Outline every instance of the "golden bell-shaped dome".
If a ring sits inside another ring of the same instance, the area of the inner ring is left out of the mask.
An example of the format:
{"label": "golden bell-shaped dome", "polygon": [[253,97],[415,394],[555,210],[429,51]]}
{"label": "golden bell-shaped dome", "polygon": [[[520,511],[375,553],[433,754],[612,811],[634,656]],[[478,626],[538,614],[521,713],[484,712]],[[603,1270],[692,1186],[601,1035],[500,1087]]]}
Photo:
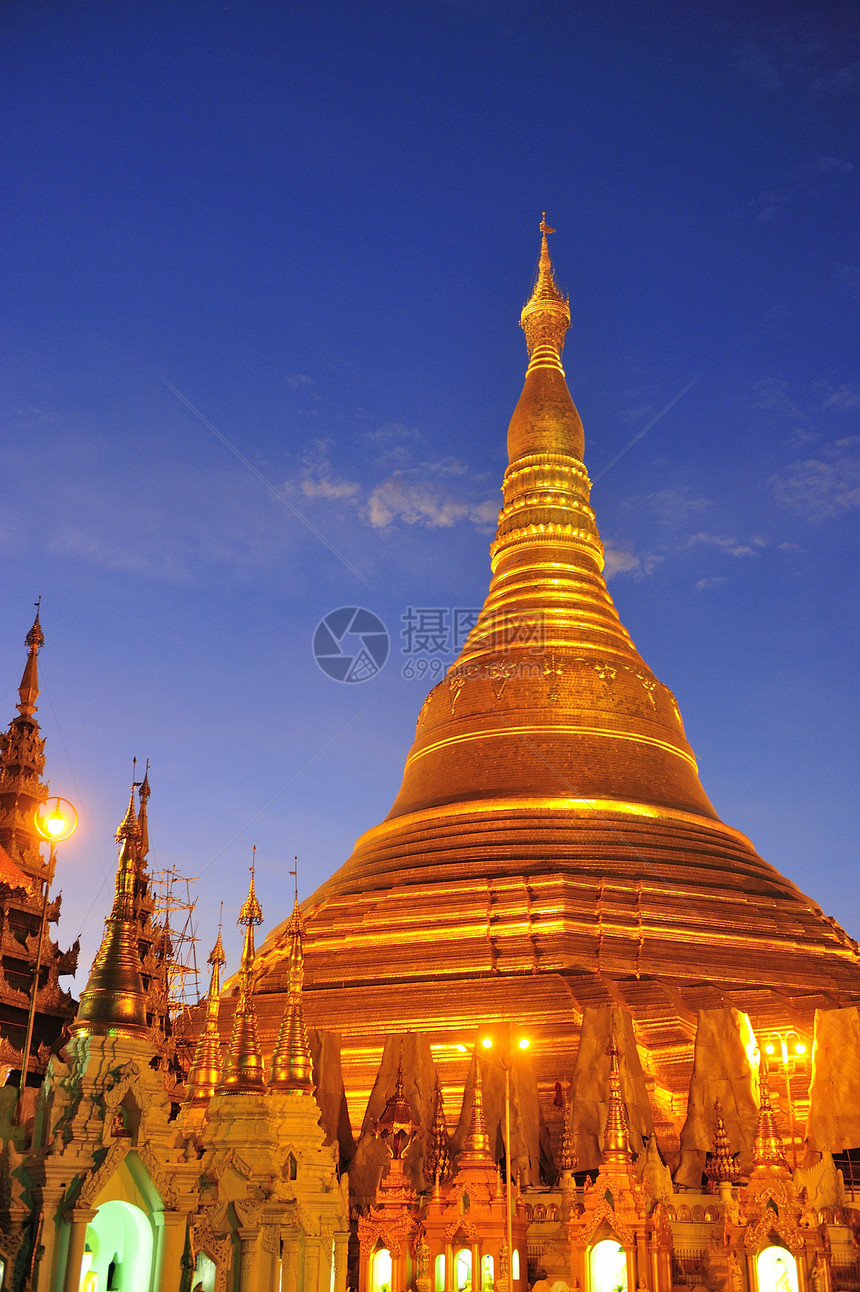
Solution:
{"label": "golden bell-shaped dome", "polygon": [[[420,1028],[455,1051],[480,1022],[528,1020],[539,1081],[554,1082],[574,1053],[585,1008],[626,1006],[665,1104],[686,1101],[696,1009],[729,1003],[750,1015],[754,1027],[785,1022],[811,1033],[813,1009],[860,1002],[860,961],[856,945],[788,880],[759,857],[747,838],[720,820],[703,789],[674,696],[639,656],[609,594],[583,453],[582,427],[560,364],[570,307],[555,284],[543,220],[538,282],[521,318],[530,357],[521,398],[511,419],[502,506],[491,552],[492,577],[484,607],[457,660],[422,706],[399,793],[386,819],[358,839],[351,858],[306,903],[305,1008],[310,1026],[341,1031],[347,1084],[372,1083],[374,1047],[385,1035]],[[281,923],[261,949],[261,1027],[274,1040],[288,987],[289,932]]]}

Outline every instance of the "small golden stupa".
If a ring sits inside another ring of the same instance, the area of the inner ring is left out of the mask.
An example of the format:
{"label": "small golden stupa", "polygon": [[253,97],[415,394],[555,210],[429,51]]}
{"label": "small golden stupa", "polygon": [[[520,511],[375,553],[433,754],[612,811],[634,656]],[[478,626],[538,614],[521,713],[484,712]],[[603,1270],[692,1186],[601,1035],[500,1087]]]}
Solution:
{"label": "small golden stupa", "polygon": [[[345,1084],[359,1116],[387,1034],[424,1030],[444,1062],[446,1045],[471,1041],[479,1025],[515,1020],[530,1029],[534,1065],[544,1092],[570,1068],[587,1007],[620,1007],[631,1014],[652,1103],[678,1131],[689,1087],[697,1011],[733,1008],[748,1014],[756,1034],[788,1027],[811,1039],[814,1011],[860,1002],[860,959],[855,942],[757,852],[745,836],[720,820],[702,787],[675,697],[642,660],[619,617],[603,576],[603,549],[591,504],[582,423],[566,384],[562,355],[571,310],[555,281],[543,219],[538,277],[521,317],[529,355],[524,387],[510,422],[502,507],[491,552],[492,577],[483,610],[455,665],[426,698],[399,792],[387,819],[360,837],[350,858],[305,904],[305,1010],[309,1025],[342,1034]],[[265,942],[257,961],[257,1001],[264,1046],[271,1050],[289,989],[290,927],[283,923]]]}

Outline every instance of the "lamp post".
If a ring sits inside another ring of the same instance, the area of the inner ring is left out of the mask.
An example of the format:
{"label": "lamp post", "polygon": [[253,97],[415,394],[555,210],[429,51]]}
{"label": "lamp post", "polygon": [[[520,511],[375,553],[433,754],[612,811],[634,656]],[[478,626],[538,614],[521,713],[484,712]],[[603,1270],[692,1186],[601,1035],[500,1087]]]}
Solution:
{"label": "lamp post", "polygon": [[49,893],[53,879],[56,862],[56,844],[70,837],[77,825],[77,812],[68,800],[54,796],[39,806],[34,814],[34,824],[39,834],[50,843],[50,848],[47,872],[45,878],[35,966],[31,988],[16,1114],[19,1125],[23,1110],[24,1095],[32,1043]]}
{"label": "lamp post", "polygon": [[765,1046],[765,1052],[769,1057],[778,1055],[782,1065],[785,1083],[791,1142],[793,1166],[796,1171],[798,1165],[795,1132],[794,1110],[790,1084],[790,1079],[800,1063],[804,1063],[807,1050],[806,1044],[794,1030],[784,1033],[773,1031],[769,1036]]}
{"label": "lamp post", "polygon": [[[511,1139],[510,1124],[511,1102],[510,1079],[511,1070],[509,1065],[493,1048],[492,1036],[484,1036],[481,1042],[482,1046],[491,1053],[504,1070],[505,1078],[505,1154],[506,1176],[506,1228],[508,1255],[507,1282],[508,1292],[513,1292],[513,1259],[512,1218],[513,1214],[512,1197],[512,1176],[510,1146]],[[522,1036],[517,1043],[519,1049],[527,1050],[530,1043],[528,1038]],[[509,1022],[509,1054],[512,1047],[512,1024]]]}

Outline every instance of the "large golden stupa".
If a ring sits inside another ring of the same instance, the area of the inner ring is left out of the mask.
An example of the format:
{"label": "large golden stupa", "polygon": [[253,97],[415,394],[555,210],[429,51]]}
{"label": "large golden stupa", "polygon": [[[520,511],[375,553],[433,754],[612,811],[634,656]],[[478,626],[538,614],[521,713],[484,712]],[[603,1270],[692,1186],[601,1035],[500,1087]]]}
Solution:
{"label": "large golden stupa", "polygon": [[[747,837],[720,821],[701,785],[674,696],[641,659],[615,609],[603,576],[603,550],[589,496],[582,423],[567,388],[561,357],[571,311],[555,284],[543,221],[538,280],[520,318],[530,355],[524,386],[510,423],[502,508],[492,549],[492,579],[482,613],[458,660],[422,706],[400,791],[387,818],[360,838],[350,859],[303,905],[307,924],[305,1003],[310,1025],[342,1033],[345,1086],[360,1118],[387,1033],[426,1030],[438,1060],[489,1020],[528,1024],[537,1075],[545,1092],[569,1070],[585,1009],[590,1006],[621,1006],[630,1014],[656,1120],[679,1127],[689,1087],[698,1010],[731,1007],[749,1014],[756,1035],[791,1028],[811,1042],[814,1012],[860,1002],[858,946],[791,882],[758,856]],[[285,923],[272,933],[260,952],[257,1002],[263,1039],[272,1045],[288,986],[289,937]],[[809,1076],[795,1088],[797,1114],[803,1111]]]}

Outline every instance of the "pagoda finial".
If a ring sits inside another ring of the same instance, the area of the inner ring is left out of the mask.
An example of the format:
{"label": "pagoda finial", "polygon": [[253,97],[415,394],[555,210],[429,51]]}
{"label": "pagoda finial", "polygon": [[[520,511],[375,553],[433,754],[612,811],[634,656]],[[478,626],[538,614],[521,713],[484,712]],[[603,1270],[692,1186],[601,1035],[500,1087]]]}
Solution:
{"label": "pagoda finial", "polygon": [[38,707],[36,703],[39,694],[37,656],[44,643],[44,635],[40,622],[40,596],[35,604],[36,612],[33,624],[24,641],[28,648],[28,657],[19,688],[19,702],[17,706],[19,713],[25,717],[32,717]]}
{"label": "pagoda finial", "polygon": [[444,1111],[443,1096],[438,1071],[435,1076],[434,1111],[429,1151],[425,1159],[424,1168],[425,1176],[437,1187],[448,1180],[453,1172],[450,1154],[450,1141]]}
{"label": "pagoda finial", "polygon": [[148,802],[151,792],[148,778],[149,768],[149,762],[147,758],[144,777],[139,787],[139,809],[137,820],[139,843],[139,851],[141,862],[146,859],[149,849],[148,818]]}
{"label": "pagoda finial", "polygon": [[309,1040],[303,1014],[302,993],[304,970],[303,938],[304,927],[296,893],[294,908],[287,926],[287,934],[290,939],[288,994],[286,1006],[273,1055],[269,1085],[270,1090],[293,1090],[311,1092],[313,1088],[313,1068]]}
{"label": "pagoda finial", "polygon": [[135,846],[137,837],[133,806],[133,786],[131,810],[135,831],[118,832],[117,838],[120,845],[113,906],[107,921],[101,945],[93,964],[87,985],[82,993],[77,1015],[71,1029],[73,1033],[98,1034],[117,1032],[138,1036],[149,1034],[146,1009],[147,998],[141,973],[137,920],[135,914],[135,887],[138,863]]}
{"label": "pagoda finial", "polygon": [[468,1135],[458,1165],[462,1165],[465,1161],[476,1162],[491,1161],[489,1137],[487,1133],[483,1105],[483,1087],[477,1045],[474,1054],[475,1078],[473,1086],[473,1100]]}
{"label": "pagoda finial", "polygon": [[135,800],[135,790],[139,787],[136,778],[136,768],[137,758],[133,757],[133,770],[129,801],[125,814],[116,832],[116,841],[121,844],[124,839],[130,839],[136,842],[139,840],[139,830],[137,812]]}
{"label": "pagoda finial", "polygon": [[220,989],[220,970],[226,962],[222,940],[222,926],[220,920],[216,942],[208,958],[212,971],[207,997],[204,1023],[199,1037],[187,1082],[186,1105],[208,1104],[219,1081],[221,1070],[221,1053],[219,1029]]}
{"label": "pagoda finial", "polygon": [[560,363],[566,332],[570,325],[570,312],[568,298],[562,295],[555,282],[549,252],[547,235],[556,231],[546,224],[545,211],[540,224],[541,246],[537,278],[530,298],[521,313],[520,323],[525,333],[530,360],[527,373],[539,368],[554,368],[564,373]]}
{"label": "pagoda finial", "polygon": [[571,1128],[571,1116],[569,1088],[565,1081],[562,1091],[562,1136],[558,1166],[561,1172],[568,1173],[575,1171],[577,1164],[577,1156]]}
{"label": "pagoda finial", "polygon": [[382,1141],[390,1157],[395,1161],[402,1161],[408,1147],[420,1132],[420,1128],[414,1117],[411,1106],[404,1093],[401,1040],[401,1047],[394,1092],[387,1102],[373,1129],[374,1136]]}
{"label": "pagoda finial", "polygon": [[256,1013],[253,998],[254,928],[262,922],[262,910],[255,894],[254,879],[255,866],[252,860],[248,895],[242,906],[237,924],[245,926],[245,935],[239,973],[239,993],[222,1073],[215,1093],[262,1093],[265,1089],[262,1058],[258,1035]]}
{"label": "pagoda finial", "polygon": [[756,1168],[781,1168],[788,1169],[781,1137],[778,1130],[772,1105],[769,1084],[769,1075],[766,1054],[761,1051],[759,1063],[759,1114],[756,1135],[753,1148],[753,1157]]}
{"label": "pagoda finial", "polygon": [[713,1142],[713,1153],[705,1165],[705,1174],[709,1180],[719,1183],[725,1182],[734,1183],[740,1179],[741,1174],[736,1158],[732,1153],[723,1118],[723,1106],[718,1095],[714,1104],[715,1116]]}
{"label": "pagoda finial", "polygon": [[631,1154],[629,1136],[629,1127],[626,1110],[622,1097],[619,1061],[620,1052],[617,1041],[613,1022],[610,1026],[610,1041],[606,1052],[610,1059],[609,1085],[607,1118],[604,1133],[603,1163],[630,1164]]}

